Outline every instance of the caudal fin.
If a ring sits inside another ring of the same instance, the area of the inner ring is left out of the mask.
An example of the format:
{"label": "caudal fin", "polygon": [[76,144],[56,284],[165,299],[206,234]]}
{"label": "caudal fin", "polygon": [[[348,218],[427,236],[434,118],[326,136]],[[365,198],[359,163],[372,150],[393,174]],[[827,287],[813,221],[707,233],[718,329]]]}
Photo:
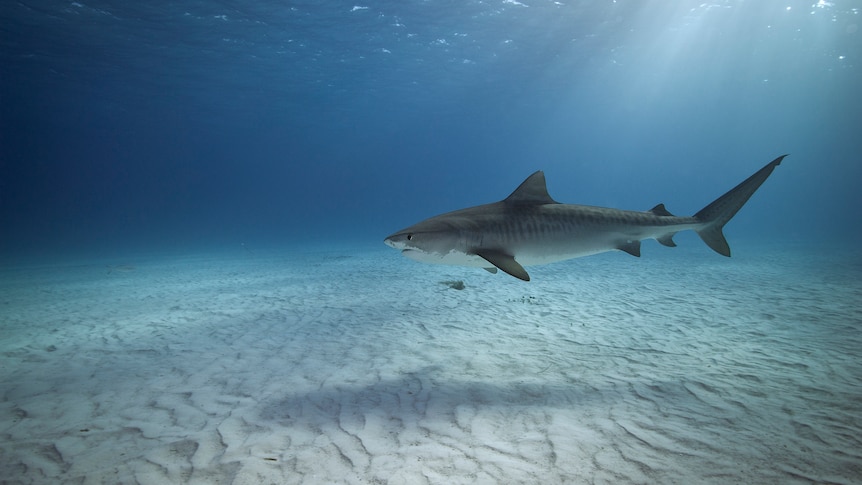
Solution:
{"label": "caudal fin", "polygon": [[715,251],[725,256],[730,256],[730,249],[722,231],[725,224],[736,214],[787,155],[782,155],[765,166],[753,175],[699,211],[694,217],[705,224],[697,233],[706,244]]}

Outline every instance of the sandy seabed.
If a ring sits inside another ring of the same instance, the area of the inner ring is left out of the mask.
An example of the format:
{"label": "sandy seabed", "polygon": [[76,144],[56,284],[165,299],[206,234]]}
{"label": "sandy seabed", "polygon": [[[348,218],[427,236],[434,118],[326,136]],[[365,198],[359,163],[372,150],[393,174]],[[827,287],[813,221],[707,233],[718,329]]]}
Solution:
{"label": "sandy seabed", "polygon": [[735,258],[725,259],[690,241],[675,250],[645,244],[643,259],[613,253],[530,269],[532,283],[475,269],[426,265],[404,259],[390,249],[306,248],[68,261],[5,263],[0,270],[0,481],[7,483],[285,484],[302,483],[460,484],[465,483],[859,483],[862,478],[862,260],[856,251],[810,246],[735,246]]}

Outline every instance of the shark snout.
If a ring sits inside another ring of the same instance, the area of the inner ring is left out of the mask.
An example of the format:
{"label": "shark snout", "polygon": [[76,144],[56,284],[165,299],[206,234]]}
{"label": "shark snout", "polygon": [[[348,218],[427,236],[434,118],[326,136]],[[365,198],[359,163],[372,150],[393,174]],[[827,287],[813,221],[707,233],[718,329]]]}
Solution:
{"label": "shark snout", "polygon": [[386,245],[395,249],[404,249],[405,246],[403,242],[399,240],[398,235],[393,235],[384,239],[384,242]]}

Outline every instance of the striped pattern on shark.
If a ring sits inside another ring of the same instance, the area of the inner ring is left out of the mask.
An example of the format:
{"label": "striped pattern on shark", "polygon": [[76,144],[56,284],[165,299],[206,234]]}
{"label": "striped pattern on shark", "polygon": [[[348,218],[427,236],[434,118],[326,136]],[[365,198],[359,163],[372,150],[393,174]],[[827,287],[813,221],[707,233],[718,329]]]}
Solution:
{"label": "striped pattern on shark", "polygon": [[559,203],[548,195],[544,173],[540,171],[533,173],[507,198],[499,202],[458,210],[433,217],[390,235],[384,242],[414,260],[430,263],[481,267],[491,272],[501,270],[524,281],[531,279],[523,266],[545,264],[618,249],[634,256],[640,256],[641,240],[654,239],[665,246],[674,247],[673,235],[684,230],[694,230],[708,246],[721,255],[730,256],[730,249],[722,231],[726,223],[736,214],[787,155],[781,155],[747,179],[690,217],[676,217],[660,204],[645,212]]}

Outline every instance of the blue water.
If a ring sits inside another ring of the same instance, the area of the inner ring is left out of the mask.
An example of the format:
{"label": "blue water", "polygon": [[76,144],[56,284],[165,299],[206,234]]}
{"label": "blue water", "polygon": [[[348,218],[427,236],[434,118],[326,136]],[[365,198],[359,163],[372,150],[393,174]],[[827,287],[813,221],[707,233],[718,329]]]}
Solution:
{"label": "blue water", "polygon": [[861,2],[808,2],[480,1],[300,2],[135,2],[18,0],[0,3],[0,249],[4,255],[163,248],[344,242],[380,243],[390,232],[439,212],[501,199],[537,168],[546,171],[552,196],[561,201],[643,210],[663,201],[675,214],[691,214],[780,154],[791,155],[727,229],[729,242],[751,240],[828,242],[858,240],[862,141],[862,79]]}
{"label": "blue water", "polygon": [[[606,0],[191,1],[7,0],[0,2],[0,481],[35,483],[858,483],[862,470],[862,258],[855,245],[862,235],[862,136],[862,1]],[[640,260],[617,252],[530,269],[531,283],[474,268],[422,265],[382,245],[384,236],[434,214],[504,198],[533,171],[545,170],[551,196],[559,201],[645,211],[661,202],[675,215],[693,214],[778,156],[790,154],[724,230],[735,258],[718,257],[691,232],[678,234],[674,250],[649,241]]]}

